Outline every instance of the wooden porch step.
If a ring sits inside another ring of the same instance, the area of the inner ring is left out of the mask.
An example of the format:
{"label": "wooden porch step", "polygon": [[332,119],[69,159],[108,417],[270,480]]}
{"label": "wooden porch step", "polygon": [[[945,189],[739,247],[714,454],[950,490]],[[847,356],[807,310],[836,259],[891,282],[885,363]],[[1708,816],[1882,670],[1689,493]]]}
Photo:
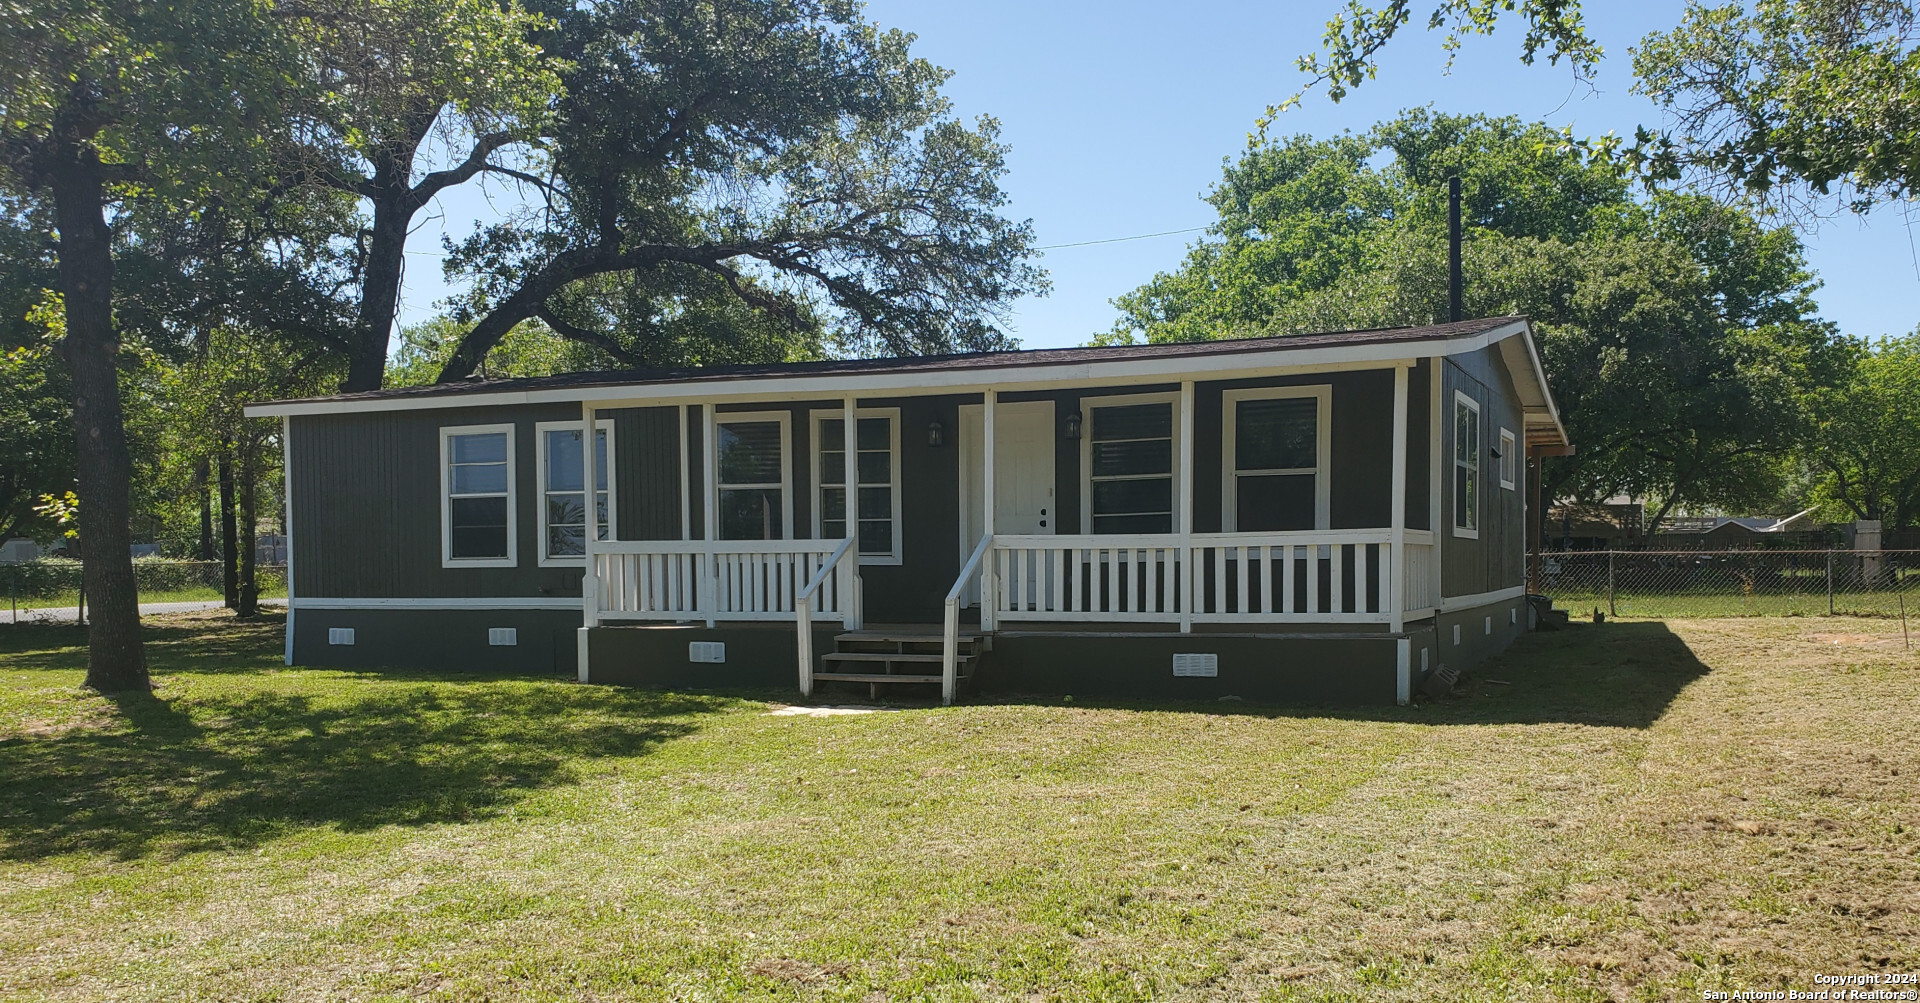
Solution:
{"label": "wooden porch step", "polygon": [[[944,656],[940,653],[918,652],[832,652],[821,656],[824,661],[895,662],[940,663]],[[968,653],[959,653],[956,661],[964,662],[976,656]]]}
{"label": "wooden porch step", "polygon": [[[944,643],[943,635],[937,631],[928,633],[880,632],[861,631],[842,633],[834,639],[839,642],[917,643]],[[978,632],[962,632],[957,635],[958,641],[963,644],[977,641],[986,635]]]}
{"label": "wooden porch step", "polygon": [[940,684],[943,680],[941,675],[860,673],[819,672],[812,677],[817,681],[867,683],[871,684],[890,683]]}

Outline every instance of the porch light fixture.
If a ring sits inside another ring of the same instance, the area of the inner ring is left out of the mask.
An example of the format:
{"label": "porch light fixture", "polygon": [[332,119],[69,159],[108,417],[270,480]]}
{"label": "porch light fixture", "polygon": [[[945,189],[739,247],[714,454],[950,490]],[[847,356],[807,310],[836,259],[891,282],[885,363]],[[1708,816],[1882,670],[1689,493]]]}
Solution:
{"label": "porch light fixture", "polygon": [[929,424],[927,432],[927,442],[930,447],[941,447],[944,443],[944,424],[936,417]]}
{"label": "porch light fixture", "polygon": [[1082,426],[1082,414],[1077,410],[1066,415],[1064,426],[1064,435],[1069,440],[1078,440],[1081,434]]}

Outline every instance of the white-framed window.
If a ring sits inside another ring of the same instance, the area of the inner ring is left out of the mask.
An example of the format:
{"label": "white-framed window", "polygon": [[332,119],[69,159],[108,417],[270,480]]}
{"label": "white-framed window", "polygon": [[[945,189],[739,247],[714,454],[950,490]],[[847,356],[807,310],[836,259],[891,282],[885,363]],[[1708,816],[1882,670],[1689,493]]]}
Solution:
{"label": "white-framed window", "polygon": [[1476,539],[1478,535],[1477,513],[1480,500],[1481,451],[1480,407],[1476,400],[1457,390],[1454,396],[1453,535]]}
{"label": "white-framed window", "polygon": [[[541,516],[541,566],[582,566],[584,562],[586,523],[585,460],[582,448],[581,421],[536,423],[537,462]],[[596,420],[595,485],[598,531],[597,540],[617,539],[613,437],[614,422],[610,419]]]}
{"label": "white-framed window", "polygon": [[1331,385],[1312,385],[1226,391],[1223,395],[1223,527],[1228,533],[1325,529],[1330,526]]}
{"label": "white-framed window", "polygon": [[790,500],[791,476],[787,458],[790,452],[790,413],[785,411],[717,413],[713,455],[717,484],[717,538],[729,540],[767,540],[792,538],[792,523]]}
{"label": "white-framed window", "polygon": [[442,427],[440,433],[443,567],[512,567],[517,565],[515,454],[515,430],[512,424]]}
{"label": "white-framed window", "polygon": [[[900,486],[900,413],[898,408],[863,408],[856,411],[856,484],[859,494],[858,545],[861,564],[878,565],[903,563],[902,502]],[[825,540],[844,539],[847,534],[847,510],[844,411],[822,410],[812,413],[813,464],[811,477],[815,486],[813,525],[815,539]]]}
{"label": "white-framed window", "polygon": [[1503,427],[1499,429],[1497,466],[1500,485],[1503,489],[1515,490],[1517,481],[1518,458],[1515,433]]}
{"label": "white-framed window", "polygon": [[1180,435],[1176,394],[1142,394],[1083,399],[1082,407],[1086,414],[1082,446],[1082,525],[1094,534],[1149,534],[1174,532],[1178,520],[1175,475],[1179,461]]}

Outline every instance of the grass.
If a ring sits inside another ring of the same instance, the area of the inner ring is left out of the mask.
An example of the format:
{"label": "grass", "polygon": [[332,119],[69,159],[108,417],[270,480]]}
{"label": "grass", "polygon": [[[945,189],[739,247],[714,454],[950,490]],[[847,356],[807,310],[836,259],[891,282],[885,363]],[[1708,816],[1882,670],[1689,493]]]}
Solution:
{"label": "grass", "polygon": [[[142,590],[139,594],[139,601],[144,604],[180,602],[218,602],[224,599],[222,589],[215,587],[199,587],[161,590]],[[51,608],[72,608],[76,605],[77,593],[67,592],[49,596],[0,597],[0,602],[17,602],[19,610]],[[263,587],[260,591],[260,599],[285,599],[285,588],[282,584],[274,587]],[[0,606],[0,612],[10,607]]]}
{"label": "grass", "polygon": [[1612,615],[1649,618],[1770,617],[1828,617],[1830,601],[1834,612],[1841,615],[1899,618],[1903,597],[1908,618],[1920,623],[1920,590],[1909,586],[1904,593],[1892,590],[1837,590],[1831,598],[1823,591],[1743,593],[1737,590],[1618,590],[1611,599],[1604,591],[1555,591],[1552,596],[1556,604],[1576,615],[1596,609],[1606,611],[1610,606],[1618,612]]}
{"label": "grass", "polygon": [[1409,708],[1343,711],[1226,705],[1135,707],[1040,701],[828,717],[770,716],[768,703],[738,696],[583,687],[556,679],[280,669],[276,623],[240,626],[223,613],[156,619],[149,628],[157,697],[106,699],[80,689],[81,635],[71,627],[0,628],[0,999],[437,1000],[1366,1000],[1697,999],[1704,990],[1811,988],[1813,975],[1920,969],[1920,749],[1911,739],[1920,700],[1920,659],[1901,650],[1897,621],[1843,618],[1612,623],[1526,637],[1507,657],[1477,669],[1465,696]]}

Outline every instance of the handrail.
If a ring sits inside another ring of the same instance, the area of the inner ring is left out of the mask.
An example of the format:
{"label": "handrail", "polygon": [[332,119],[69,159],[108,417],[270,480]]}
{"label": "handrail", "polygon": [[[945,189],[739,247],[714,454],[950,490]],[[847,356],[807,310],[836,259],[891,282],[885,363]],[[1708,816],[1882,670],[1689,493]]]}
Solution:
{"label": "handrail", "polygon": [[595,547],[596,554],[604,555],[655,554],[697,554],[776,553],[802,553],[820,550],[826,541],[816,539],[776,540],[697,540],[682,540],[598,541]]}
{"label": "handrail", "polygon": [[[795,597],[795,610],[798,630],[797,645],[800,693],[804,697],[810,697],[813,686],[812,601],[829,576],[836,571],[857,539],[856,535],[848,535],[822,564],[819,570]],[[842,597],[842,603],[851,603],[855,599],[850,595]]]}
{"label": "handrail", "polygon": [[[944,704],[951,705],[955,698],[957,686],[958,620],[959,600],[964,594],[968,583],[980,567],[986,554],[992,548],[995,538],[991,533],[984,535],[960,571],[944,602],[943,646],[942,653],[942,698]],[[983,615],[988,606],[988,597],[983,595],[981,604]]]}

